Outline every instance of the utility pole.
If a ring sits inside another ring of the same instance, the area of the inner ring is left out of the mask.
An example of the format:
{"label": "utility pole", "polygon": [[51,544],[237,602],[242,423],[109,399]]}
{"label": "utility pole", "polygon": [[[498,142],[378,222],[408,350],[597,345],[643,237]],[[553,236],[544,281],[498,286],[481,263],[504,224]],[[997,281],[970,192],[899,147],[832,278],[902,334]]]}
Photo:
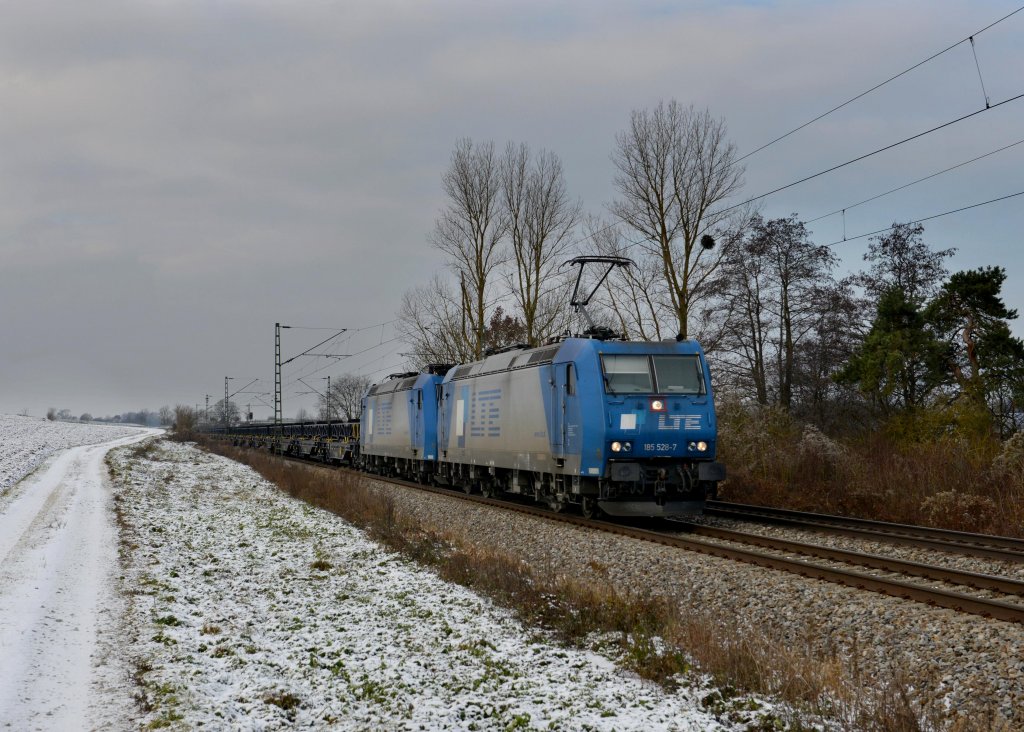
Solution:
{"label": "utility pole", "polygon": [[281,430],[282,418],[282,398],[281,359],[281,348],[280,331],[282,327],[279,322],[275,324],[275,369],[274,418],[275,434],[279,435]]}
{"label": "utility pole", "polygon": [[275,324],[275,380],[274,431],[275,435],[281,435],[282,419],[282,383],[281,371],[282,367],[302,356],[312,355],[336,358],[341,358],[342,356],[330,354],[311,354],[313,350],[327,343],[345,332],[347,328],[340,328],[337,333],[283,362],[281,358],[281,348],[280,333],[281,329],[293,328],[290,326],[282,326],[279,322]]}
{"label": "utility pole", "polygon": [[209,416],[209,401],[212,395],[206,394],[205,421],[208,425],[210,421]]}
{"label": "utility pole", "polygon": [[225,376],[224,395],[224,420],[225,432],[227,432],[229,425],[229,386],[228,382],[234,377]]}
{"label": "utility pole", "polygon": [[328,438],[330,438],[331,434],[331,378],[329,374],[326,378],[327,384],[326,399],[327,415]]}

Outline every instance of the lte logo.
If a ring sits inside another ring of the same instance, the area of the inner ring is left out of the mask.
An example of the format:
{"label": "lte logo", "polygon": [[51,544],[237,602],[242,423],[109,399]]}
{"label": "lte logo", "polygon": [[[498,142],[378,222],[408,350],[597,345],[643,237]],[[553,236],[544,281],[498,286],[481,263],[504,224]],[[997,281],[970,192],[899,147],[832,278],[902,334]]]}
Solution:
{"label": "lte logo", "polygon": [[657,430],[681,430],[687,431],[700,430],[701,415],[669,415],[659,414]]}

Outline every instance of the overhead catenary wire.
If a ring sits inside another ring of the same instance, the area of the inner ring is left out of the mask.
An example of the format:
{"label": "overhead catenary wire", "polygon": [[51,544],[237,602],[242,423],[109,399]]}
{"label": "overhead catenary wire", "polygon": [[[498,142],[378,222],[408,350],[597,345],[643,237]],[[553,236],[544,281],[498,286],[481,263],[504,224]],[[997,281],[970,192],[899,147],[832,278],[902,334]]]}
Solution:
{"label": "overhead catenary wire", "polygon": [[[899,78],[913,71],[966,42],[970,42],[973,50],[975,37],[1024,10],[1024,5],[975,32],[937,52],[925,59],[894,75],[806,122],[733,161],[734,164],[746,159],[839,110]],[[979,65],[978,70],[980,79],[981,74]],[[988,98],[986,93],[986,104],[988,104]],[[975,61],[977,65],[977,58],[975,53]],[[984,91],[984,84],[982,80],[983,93]]]}
{"label": "overhead catenary wire", "polygon": [[[308,373],[301,374],[301,377],[296,377],[287,382],[284,386],[286,387],[295,384],[301,378],[307,378],[315,375],[336,365],[336,364],[329,362],[327,364]],[[398,336],[380,343],[374,344],[361,351],[351,354],[349,358],[353,358],[383,346],[400,340]],[[389,355],[393,350],[388,352],[383,356],[374,360],[379,360]],[[353,366],[354,369],[362,368],[359,366]]]}
{"label": "overhead catenary wire", "polygon": [[[346,344],[356,334],[367,331],[375,330],[398,322],[397,318],[358,328],[352,328],[343,330],[334,336],[309,349],[284,363],[289,363],[301,357],[311,358],[303,364],[291,368],[298,368],[297,372],[289,369],[290,384],[294,384],[296,375],[302,377],[310,376],[330,367],[332,364],[306,372],[316,362],[311,359],[316,355],[309,352],[313,349],[330,342],[336,338],[344,336],[336,345]],[[316,330],[340,330],[336,328],[318,328],[294,326],[287,326],[293,329]],[[360,354],[356,353],[344,357],[350,357]]]}
{"label": "overhead catenary wire", "polygon": [[[359,328],[350,329],[346,329],[346,332],[351,333],[357,333],[362,331],[374,329],[397,322],[397,318],[394,319]],[[339,330],[338,328],[322,327],[296,326],[286,326],[291,329],[304,330],[326,330],[335,331]]]}
{"label": "overhead catenary wire", "polygon": [[746,200],[742,202],[719,210],[718,213],[723,213],[750,204],[779,192],[809,181],[870,157],[889,150],[927,135],[994,109],[1014,101],[1024,98],[1024,92],[997,103],[980,109],[906,138],[826,169]]}
{"label": "overhead catenary wire", "polygon": [[[1024,195],[1024,190],[1016,193],[1011,194],[955,209],[926,217],[904,222],[902,224],[916,224],[987,205],[1006,200],[1019,196]],[[882,229],[853,236],[827,244],[830,247],[847,242],[890,231],[896,226],[894,225]]]}
{"label": "overhead catenary wire", "polygon": [[993,155],[1024,143],[1024,138],[1015,142],[992,151],[957,164],[900,186],[847,206],[807,220],[803,223],[812,223],[820,220],[849,210],[920,183]]}

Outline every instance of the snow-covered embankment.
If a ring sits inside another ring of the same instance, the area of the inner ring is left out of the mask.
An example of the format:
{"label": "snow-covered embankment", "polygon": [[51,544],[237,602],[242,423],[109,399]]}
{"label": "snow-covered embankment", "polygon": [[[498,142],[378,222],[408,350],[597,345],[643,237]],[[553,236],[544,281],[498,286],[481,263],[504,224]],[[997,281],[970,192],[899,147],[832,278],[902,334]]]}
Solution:
{"label": "snow-covered embankment", "polygon": [[291,499],[239,463],[164,441],[147,454],[130,448],[111,454],[126,560],[124,587],[131,594],[134,663],[149,710],[137,723],[248,728],[330,726],[348,729],[582,729],[707,730],[745,728],[756,714],[731,725],[706,714],[698,701],[709,689],[691,688],[671,693],[620,670],[604,656],[558,646],[482,598],[386,551],[338,517]]}

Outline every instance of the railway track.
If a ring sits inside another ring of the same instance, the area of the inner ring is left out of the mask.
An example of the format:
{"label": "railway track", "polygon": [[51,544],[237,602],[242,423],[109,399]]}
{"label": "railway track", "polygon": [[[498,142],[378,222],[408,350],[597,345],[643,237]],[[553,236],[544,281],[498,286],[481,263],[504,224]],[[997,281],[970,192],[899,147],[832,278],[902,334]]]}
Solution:
{"label": "railway track", "polygon": [[838,535],[943,551],[959,555],[1024,563],[1024,540],[1014,538],[954,531],[878,521],[714,501],[709,501],[706,506],[705,515],[779,525]]}
{"label": "railway track", "polygon": [[[685,522],[664,531],[584,518],[575,514],[555,513],[541,507],[476,495],[467,495],[453,490],[319,464],[300,459],[281,456],[309,466],[327,470],[350,472],[354,475],[518,512],[550,520],[786,572],[944,608],[1010,622],[1024,623],[1024,582],[1004,577],[967,572],[880,556],[767,537],[734,530],[703,526]],[[910,576],[927,581],[1007,595],[1016,601],[1000,599],[949,588],[934,587],[888,576],[883,576],[837,564],[864,567],[890,575]],[[811,561],[803,557],[812,557],[820,561]]]}

